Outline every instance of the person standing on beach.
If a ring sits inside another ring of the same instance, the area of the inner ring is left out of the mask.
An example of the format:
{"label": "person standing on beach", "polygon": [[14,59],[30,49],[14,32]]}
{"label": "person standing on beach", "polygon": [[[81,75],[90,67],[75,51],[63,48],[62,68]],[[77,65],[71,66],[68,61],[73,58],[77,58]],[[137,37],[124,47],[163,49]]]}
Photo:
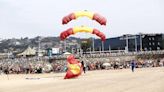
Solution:
{"label": "person standing on beach", "polygon": [[81,62],[84,73],[86,73],[86,68],[85,70],[86,66],[84,63],[84,61]]}
{"label": "person standing on beach", "polygon": [[134,71],[135,65],[135,61],[133,59],[131,63],[131,69],[133,73]]}

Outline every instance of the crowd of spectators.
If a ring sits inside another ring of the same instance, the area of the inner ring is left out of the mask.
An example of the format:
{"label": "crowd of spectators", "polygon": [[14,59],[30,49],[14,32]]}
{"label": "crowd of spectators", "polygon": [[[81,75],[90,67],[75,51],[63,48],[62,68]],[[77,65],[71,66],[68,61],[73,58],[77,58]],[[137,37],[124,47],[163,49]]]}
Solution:
{"label": "crowd of spectators", "polygon": [[[55,60],[52,59],[50,63],[50,59],[46,57],[39,58],[37,57],[32,57],[26,58],[28,57],[20,57],[22,58],[6,59],[1,59],[0,62],[0,74],[31,74],[40,73],[61,72],[65,72],[67,67],[66,59],[57,60],[53,59]],[[90,71],[93,70],[113,69],[117,69],[130,68],[130,60],[128,61],[119,60],[107,61],[109,60],[107,56],[106,58],[108,59],[96,58],[92,57],[88,58],[86,58],[82,57],[84,58],[79,58],[79,62],[84,61],[84,64],[86,68],[86,70]],[[136,68],[156,67],[160,67],[164,66],[164,58],[151,59],[147,59],[139,58],[134,60],[136,63]]]}

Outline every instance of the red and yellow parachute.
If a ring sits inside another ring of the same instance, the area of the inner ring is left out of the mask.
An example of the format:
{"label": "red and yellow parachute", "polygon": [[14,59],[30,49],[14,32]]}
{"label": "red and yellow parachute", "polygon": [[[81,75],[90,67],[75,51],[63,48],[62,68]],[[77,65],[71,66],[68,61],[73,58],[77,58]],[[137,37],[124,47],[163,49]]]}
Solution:
{"label": "red and yellow parachute", "polygon": [[[80,17],[83,17],[84,16],[96,21],[101,25],[106,25],[107,20],[106,19],[106,18],[102,16],[97,13],[90,12],[86,11],[80,11],[72,13],[71,13],[68,15],[64,17],[63,16],[62,23],[62,24],[66,24],[70,22],[72,20],[74,20]],[[70,28],[66,30],[61,33],[60,34],[60,39],[63,40],[67,38],[69,36],[75,34],[79,32],[84,32],[94,34],[101,38],[102,41],[105,41],[106,40],[106,36],[101,32],[97,29],[84,26],[79,26],[81,27],[76,27]],[[73,55],[71,55],[67,58],[67,62],[68,66],[67,64],[68,69],[66,74],[64,78],[65,79],[67,79],[77,77],[81,74],[82,70],[82,68],[81,64],[78,60],[77,61]]]}
{"label": "red and yellow parachute", "polygon": [[66,75],[65,75],[64,79],[68,79],[78,77],[80,75],[81,75],[82,70],[82,66],[80,62],[78,60],[77,61],[73,55],[71,55],[67,57],[67,67],[68,67]]}
{"label": "red and yellow parachute", "polygon": [[105,41],[106,40],[106,36],[101,32],[97,29],[89,28],[91,27],[82,26],[80,27],[78,27],[70,28],[64,31],[60,34],[60,39],[63,40],[67,38],[69,36],[75,34],[79,32],[84,32],[94,34],[101,38],[102,41]]}
{"label": "red and yellow parachute", "polygon": [[87,11],[79,11],[77,12],[71,13],[63,18],[62,20],[62,24],[66,24],[71,21],[71,20],[76,19],[80,17],[86,16],[87,17],[98,22],[98,23],[102,25],[106,25],[107,20],[106,19],[106,18],[97,13],[95,13]]}

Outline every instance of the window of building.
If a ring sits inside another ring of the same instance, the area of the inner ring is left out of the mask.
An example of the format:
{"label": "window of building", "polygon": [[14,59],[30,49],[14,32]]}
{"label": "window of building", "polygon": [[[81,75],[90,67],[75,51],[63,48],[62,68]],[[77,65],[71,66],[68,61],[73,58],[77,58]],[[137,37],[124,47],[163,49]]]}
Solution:
{"label": "window of building", "polygon": [[147,48],[144,48],[145,51],[147,51]]}
{"label": "window of building", "polygon": [[148,39],[151,40],[151,38]]}
{"label": "window of building", "polygon": [[150,46],[149,48],[150,52],[152,49]]}
{"label": "window of building", "polygon": [[154,40],[154,37],[152,37],[152,40]]}
{"label": "window of building", "polygon": [[149,42],[149,45],[151,45],[151,42]]}
{"label": "window of building", "polygon": [[153,45],[155,45],[154,41],[152,44]]}
{"label": "window of building", "polygon": [[157,50],[160,50],[160,47],[157,47]]}
{"label": "window of building", "polygon": [[158,42],[158,45],[160,45],[160,42]]}

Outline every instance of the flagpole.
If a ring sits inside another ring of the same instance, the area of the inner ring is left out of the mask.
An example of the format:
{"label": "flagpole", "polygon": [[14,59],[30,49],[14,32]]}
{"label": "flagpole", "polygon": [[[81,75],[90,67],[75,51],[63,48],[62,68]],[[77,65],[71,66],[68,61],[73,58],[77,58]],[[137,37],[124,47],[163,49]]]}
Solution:
{"label": "flagpole", "polygon": [[102,52],[104,52],[104,42],[102,40]]}
{"label": "flagpole", "polygon": [[95,51],[94,48],[94,38],[92,38],[92,43],[93,53]]}

